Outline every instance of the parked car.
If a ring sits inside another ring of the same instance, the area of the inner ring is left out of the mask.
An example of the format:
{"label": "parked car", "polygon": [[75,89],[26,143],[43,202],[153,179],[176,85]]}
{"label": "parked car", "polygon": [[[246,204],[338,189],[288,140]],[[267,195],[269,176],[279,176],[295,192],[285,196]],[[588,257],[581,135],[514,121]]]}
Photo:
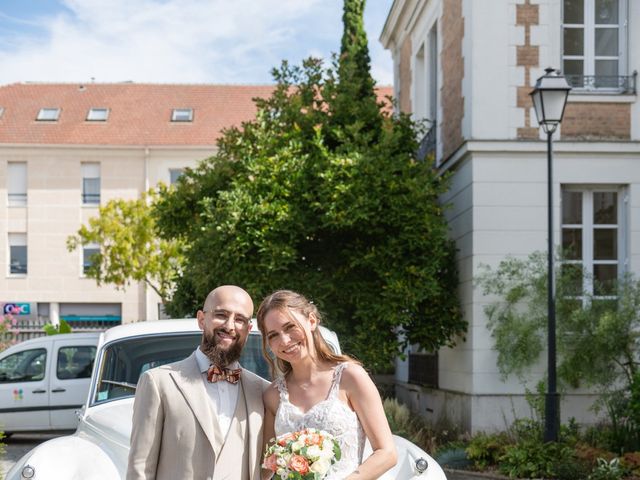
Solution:
{"label": "parked car", "polygon": [[100,332],[52,335],[28,340],[11,347],[0,353],[0,428],[7,435],[17,432],[39,431],[75,430],[78,424],[78,418],[75,413],[85,402],[90,383],[94,360]]}
{"label": "parked car", "polygon": [[[41,444],[22,457],[7,474],[6,480],[32,479],[37,480],[79,479],[86,480],[116,480],[125,478],[131,428],[132,408],[137,381],[141,373],[149,369],[184,358],[190,354],[200,342],[201,333],[195,320],[165,320],[152,322],[143,322],[114,327],[104,332],[100,339],[86,406],[79,414],[81,422],[73,435],[55,438]],[[395,437],[400,459],[396,467],[380,478],[394,479],[447,480],[438,464],[425,452],[415,445],[400,437]],[[254,328],[249,336],[240,361],[242,365],[265,378],[269,378],[267,365],[262,356],[260,332]],[[335,351],[341,351],[336,334],[323,328],[323,335]]]}

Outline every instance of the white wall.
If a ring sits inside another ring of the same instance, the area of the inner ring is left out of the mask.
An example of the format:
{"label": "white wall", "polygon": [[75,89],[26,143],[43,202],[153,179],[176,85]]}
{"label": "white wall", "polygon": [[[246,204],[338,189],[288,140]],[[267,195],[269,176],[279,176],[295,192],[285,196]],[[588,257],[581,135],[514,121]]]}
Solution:
{"label": "white wall", "polygon": [[[94,280],[82,275],[82,249],[68,252],[66,246],[67,237],[76,233],[79,227],[98,213],[98,207],[81,205],[81,162],[99,162],[101,175],[101,204],[115,198],[134,199],[149,186],[161,181],[169,182],[169,168],[182,168],[196,165],[198,161],[214,154],[214,148],[169,148],[147,149],[140,147],[125,148],[107,147],[13,146],[0,146],[0,210],[5,212],[0,218],[0,262],[6,269],[0,273],[0,301],[55,303],[118,303],[122,305],[122,323],[157,318],[158,296],[142,284],[133,284],[123,292],[108,285],[98,286]],[[27,161],[28,203],[26,207],[7,207],[6,170],[8,161]],[[28,275],[23,278],[7,276],[7,231],[27,233],[28,249]]]}

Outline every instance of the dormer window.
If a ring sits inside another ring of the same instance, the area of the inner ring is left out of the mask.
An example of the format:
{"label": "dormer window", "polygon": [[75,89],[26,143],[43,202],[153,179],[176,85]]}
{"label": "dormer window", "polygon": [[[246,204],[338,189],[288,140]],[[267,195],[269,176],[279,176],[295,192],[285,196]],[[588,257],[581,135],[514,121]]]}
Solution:
{"label": "dormer window", "polygon": [[86,120],[89,121],[98,121],[98,122],[107,120],[109,115],[109,108],[90,108]]}
{"label": "dormer window", "polygon": [[38,121],[57,121],[59,117],[60,112],[60,108],[42,108],[39,112],[36,119]]}
{"label": "dormer window", "polygon": [[193,122],[193,109],[173,109],[172,113],[171,122]]}

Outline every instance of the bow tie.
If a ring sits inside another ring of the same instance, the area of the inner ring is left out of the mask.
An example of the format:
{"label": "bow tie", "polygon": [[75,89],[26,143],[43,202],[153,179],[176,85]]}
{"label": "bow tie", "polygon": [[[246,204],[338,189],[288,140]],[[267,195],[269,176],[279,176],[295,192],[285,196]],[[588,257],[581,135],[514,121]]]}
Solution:
{"label": "bow tie", "polygon": [[239,381],[241,372],[240,368],[236,369],[222,368],[222,369],[212,364],[207,371],[207,380],[212,383],[214,383],[220,380],[225,380],[230,383],[235,384]]}

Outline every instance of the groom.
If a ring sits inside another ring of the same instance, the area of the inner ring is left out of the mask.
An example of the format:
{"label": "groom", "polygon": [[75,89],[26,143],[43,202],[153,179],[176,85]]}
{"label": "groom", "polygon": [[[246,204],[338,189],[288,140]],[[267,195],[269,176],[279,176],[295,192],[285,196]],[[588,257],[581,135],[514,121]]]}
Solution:
{"label": "groom", "polygon": [[144,480],[208,479],[259,480],[262,443],[262,427],[264,412],[262,393],[269,383],[258,376],[239,367],[238,360],[251,328],[253,303],[247,292],[236,286],[227,285],[216,288],[206,298],[203,309],[197,312],[198,325],[203,332],[201,344],[187,359],[146,371],[141,377],[138,384],[133,409],[133,424],[126,480]]}

